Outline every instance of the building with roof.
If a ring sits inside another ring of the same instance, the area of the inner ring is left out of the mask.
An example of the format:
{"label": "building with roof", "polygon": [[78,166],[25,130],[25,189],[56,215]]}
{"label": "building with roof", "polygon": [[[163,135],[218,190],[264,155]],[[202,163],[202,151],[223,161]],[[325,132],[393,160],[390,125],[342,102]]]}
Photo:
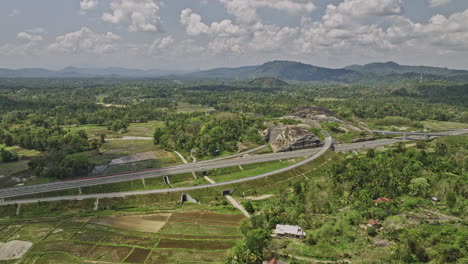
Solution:
{"label": "building with roof", "polygon": [[306,234],[300,226],[284,225],[278,224],[276,225],[275,234],[278,236],[287,237],[300,238],[304,238]]}

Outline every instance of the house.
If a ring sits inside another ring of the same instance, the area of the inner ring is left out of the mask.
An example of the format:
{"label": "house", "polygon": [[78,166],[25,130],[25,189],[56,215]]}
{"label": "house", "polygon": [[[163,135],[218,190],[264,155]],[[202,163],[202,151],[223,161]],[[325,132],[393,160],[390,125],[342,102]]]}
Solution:
{"label": "house", "polygon": [[305,233],[300,226],[285,225],[277,224],[276,227],[275,232],[277,236],[286,237],[300,238],[304,238],[306,234]]}

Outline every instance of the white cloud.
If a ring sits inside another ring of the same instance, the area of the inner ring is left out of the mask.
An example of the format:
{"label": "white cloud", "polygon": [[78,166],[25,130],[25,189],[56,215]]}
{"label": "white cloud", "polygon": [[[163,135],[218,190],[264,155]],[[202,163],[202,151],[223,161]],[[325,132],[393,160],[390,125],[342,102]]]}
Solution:
{"label": "white cloud", "polygon": [[40,27],[35,27],[37,28],[33,28],[25,30],[27,32],[33,34],[41,34],[46,33],[46,30],[44,28]]}
{"label": "white cloud", "polygon": [[289,13],[294,15],[310,13],[316,9],[316,6],[309,0],[219,0],[225,7],[228,13],[236,17],[239,22],[246,23],[252,23],[258,21],[257,12],[257,8],[270,8]]}
{"label": "white cloud", "polygon": [[211,33],[210,29],[207,25],[202,22],[201,21],[201,16],[195,13],[193,13],[191,9],[183,9],[181,13],[180,18],[180,22],[184,25],[186,26],[186,31],[188,35],[195,36],[203,34],[207,34]]}
{"label": "white cloud", "polygon": [[33,34],[25,32],[20,32],[17,34],[17,38],[22,40],[31,41],[39,41],[43,40],[42,36],[35,34]]}
{"label": "white cloud", "polygon": [[10,17],[14,17],[20,14],[22,12],[20,10],[14,9],[16,10],[12,10],[8,15]]}
{"label": "white cloud", "polygon": [[107,13],[107,12],[102,15],[102,20],[108,22],[115,24],[129,24],[128,29],[133,32],[138,31],[157,31],[160,20],[160,15],[159,13],[160,9],[155,0],[113,0],[110,4],[111,13]]}
{"label": "white cloud", "polygon": [[376,19],[388,16],[393,16],[401,14],[403,11],[401,0],[345,0],[345,1],[336,6],[332,5],[328,5],[324,15],[322,18],[324,24],[329,27],[354,27],[357,23],[367,22],[372,19]]}
{"label": "white cloud", "polygon": [[148,50],[149,54],[152,55],[161,55],[161,52],[163,52],[171,47],[171,46],[175,41],[173,37],[172,36],[168,36],[163,38],[157,39],[151,44]]}
{"label": "white cloud", "polygon": [[246,32],[244,31],[246,30],[242,29],[239,25],[234,25],[231,20],[227,19],[226,19],[219,22],[214,22],[211,24],[210,29],[213,33],[219,36],[238,36]]}
{"label": "white cloud", "polygon": [[428,0],[429,4],[429,5],[431,8],[435,8],[440,6],[445,5],[451,2],[451,0]]}
{"label": "white cloud", "polygon": [[91,10],[97,7],[99,3],[99,0],[81,0],[80,3],[80,7],[81,11],[85,12],[89,10]]}
{"label": "white cloud", "polygon": [[87,53],[100,54],[113,52],[117,50],[117,46],[116,41],[120,40],[119,36],[111,32],[108,32],[104,34],[99,34],[94,32],[86,27],[84,27],[79,30],[75,32],[73,32],[57,37],[55,42],[49,46],[49,50],[57,51],[74,54]]}

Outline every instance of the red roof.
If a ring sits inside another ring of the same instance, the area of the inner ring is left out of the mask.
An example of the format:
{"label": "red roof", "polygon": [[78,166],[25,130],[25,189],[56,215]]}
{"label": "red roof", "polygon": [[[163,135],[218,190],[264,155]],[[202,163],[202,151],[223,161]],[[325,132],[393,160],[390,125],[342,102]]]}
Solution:
{"label": "red roof", "polygon": [[372,201],[376,203],[381,202],[390,202],[391,200],[389,198],[385,197],[382,197],[378,198]]}
{"label": "red roof", "polygon": [[368,222],[370,225],[375,226],[379,226],[380,225],[377,221],[373,219],[369,219]]}

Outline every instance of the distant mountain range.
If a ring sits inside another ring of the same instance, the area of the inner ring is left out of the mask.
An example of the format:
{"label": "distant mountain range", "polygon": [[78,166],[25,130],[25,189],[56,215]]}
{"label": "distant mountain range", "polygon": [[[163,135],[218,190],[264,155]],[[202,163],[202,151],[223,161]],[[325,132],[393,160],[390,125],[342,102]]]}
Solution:
{"label": "distant mountain range", "polygon": [[415,81],[421,78],[425,80],[445,80],[457,82],[468,82],[468,70],[454,70],[446,68],[419,66],[414,66],[400,65],[394,62],[374,63],[363,65],[353,65],[339,69],[327,68],[291,61],[272,61],[261,65],[235,68],[217,68],[209,70],[199,71],[189,73],[180,71],[146,70],[119,68],[84,68],[68,67],[61,70],[55,71],[38,68],[32,68],[12,70],[8,69],[0,69],[0,77],[61,78],[90,78],[97,77],[120,78],[156,78],[163,77],[167,79],[220,79],[229,80],[250,81],[259,78],[275,78],[288,81],[308,81],[353,83],[362,82],[386,82]]}
{"label": "distant mountain range", "polygon": [[298,81],[316,81],[327,82],[331,81],[351,83],[356,82],[366,81],[370,82],[375,81],[399,81],[418,80],[422,78],[426,80],[447,80],[468,82],[468,70],[453,70],[445,68],[418,66],[412,66],[400,65],[394,62],[376,63],[372,63],[364,65],[353,65],[340,69],[324,68],[298,62],[288,61],[272,61],[262,65],[236,68],[219,68],[187,74],[185,77],[196,78],[214,78],[221,79],[248,80],[263,77],[271,77],[283,80]]}
{"label": "distant mountain range", "polygon": [[177,74],[184,74],[188,71],[174,71],[153,69],[149,70],[131,69],[115,67],[105,68],[88,68],[69,67],[56,71],[39,68],[28,68],[12,70],[10,69],[0,69],[0,77],[7,78],[16,78],[20,77],[25,78],[93,78],[97,77],[120,78],[153,78]]}

